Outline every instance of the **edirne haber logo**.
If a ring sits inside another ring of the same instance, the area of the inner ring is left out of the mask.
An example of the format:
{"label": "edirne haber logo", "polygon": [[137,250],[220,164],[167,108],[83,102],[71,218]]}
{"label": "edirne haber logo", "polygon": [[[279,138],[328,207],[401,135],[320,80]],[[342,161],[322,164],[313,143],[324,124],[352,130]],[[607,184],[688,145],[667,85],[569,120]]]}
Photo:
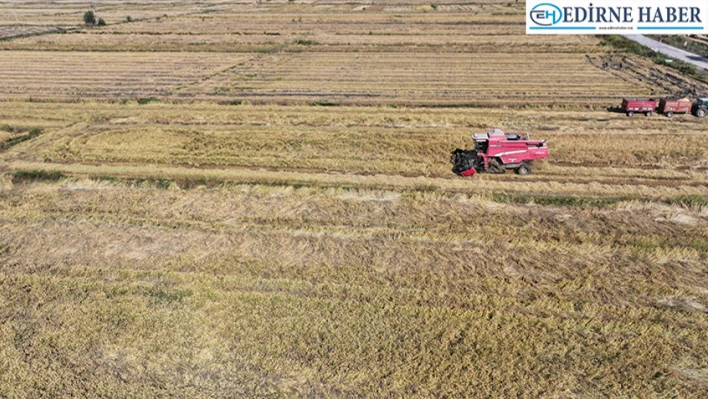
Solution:
{"label": "edirne haber logo", "polygon": [[610,0],[591,1],[573,0],[553,0],[549,2],[541,0],[526,0],[526,34],[708,34],[708,1],[704,0]]}

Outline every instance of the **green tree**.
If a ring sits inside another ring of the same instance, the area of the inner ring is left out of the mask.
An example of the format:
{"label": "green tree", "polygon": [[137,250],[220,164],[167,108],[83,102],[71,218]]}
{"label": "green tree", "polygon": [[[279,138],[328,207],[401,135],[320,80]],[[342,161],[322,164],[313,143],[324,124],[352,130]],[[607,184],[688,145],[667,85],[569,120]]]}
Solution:
{"label": "green tree", "polygon": [[96,22],[96,17],[93,11],[89,10],[84,14],[83,19],[85,24],[88,25],[96,25],[97,21]]}

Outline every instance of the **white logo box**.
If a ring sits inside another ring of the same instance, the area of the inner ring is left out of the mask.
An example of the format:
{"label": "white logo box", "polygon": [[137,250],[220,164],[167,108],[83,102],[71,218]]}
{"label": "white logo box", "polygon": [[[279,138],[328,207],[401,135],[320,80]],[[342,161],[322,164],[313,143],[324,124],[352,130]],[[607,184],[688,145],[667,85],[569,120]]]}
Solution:
{"label": "white logo box", "polygon": [[575,0],[526,0],[526,34],[591,34],[595,35],[614,34],[708,34],[708,0],[638,0],[618,0],[582,1]]}

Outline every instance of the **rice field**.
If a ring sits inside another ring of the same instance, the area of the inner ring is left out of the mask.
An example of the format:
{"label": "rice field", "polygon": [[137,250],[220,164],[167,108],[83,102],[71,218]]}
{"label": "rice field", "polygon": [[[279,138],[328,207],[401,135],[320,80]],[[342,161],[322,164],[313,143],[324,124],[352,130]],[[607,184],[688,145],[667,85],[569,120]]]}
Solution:
{"label": "rice field", "polygon": [[174,93],[174,88],[188,85],[230,68],[235,64],[246,60],[248,56],[231,54],[205,54],[197,60],[180,53],[142,54],[112,54],[89,52],[37,52],[10,51],[4,52],[1,62],[4,72],[0,80],[0,89],[5,100],[54,100],[73,101],[87,99],[104,99],[139,98],[170,95]]}
{"label": "rice field", "polygon": [[[70,29],[83,24],[83,14],[91,7],[91,2],[79,2],[71,0],[21,0],[17,1],[7,1],[0,4],[0,25],[11,26],[51,26],[66,29]],[[218,2],[195,2],[163,0],[151,1],[139,0],[128,2],[109,0],[94,3],[98,15],[107,21],[113,23],[124,20],[129,15],[135,20],[165,16],[185,15],[194,12],[204,11]]]}
{"label": "rice field", "polygon": [[[56,33],[40,34],[0,41],[0,67],[7,71],[0,79],[0,99],[83,101],[95,99],[106,101],[129,100],[152,97],[167,101],[249,102],[256,104],[298,104],[325,103],[350,105],[457,106],[493,107],[497,106],[552,105],[606,107],[624,96],[682,95],[707,90],[708,86],[674,74],[668,69],[628,55],[612,61],[613,56],[597,37],[572,35],[557,37],[524,35],[522,4],[494,2],[465,5],[449,4],[388,3],[374,6],[332,2],[325,3],[269,2],[258,4],[140,2],[129,5],[107,3],[99,7],[99,15],[108,19],[106,27],[85,27],[77,23]],[[158,11],[168,8],[174,12],[127,20],[127,15],[116,19],[109,12],[129,12],[131,7]],[[28,24],[9,24],[5,30],[46,29]],[[47,4],[47,15],[65,5],[61,2]],[[18,9],[36,4],[19,2]]]}
{"label": "rice field", "polygon": [[[383,3],[274,1],[249,3],[142,1],[97,4],[106,27],[79,26],[86,5],[67,1],[16,1],[17,23],[11,2],[0,5],[0,32],[29,32],[33,35],[0,40],[0,302],[0,398],[146,397],[253,398],[307,397],[592,398],[704,398],[708,382],[708,158],[706,121],[689,115],[627,117],[615,109],[622,97],[708,92],[705,85],[668,68],[602,46],[600,37],[523,36],[523,4],[495,1],[472,3],[387,0]],[[465,179],[450,173],[449,151],[472,146],[470,135],[497,128],[547,140],[551,157],[534,165],[530,176],[480,174]]]}
{"label": "rice field", "polygon": [[[518,56],[498,53],[476,54],[440,53],[414,56],[402,53],[365,53],[343,58],[340,53],[254,54],[205,52],[195,61],[190,53],[149,53],[6,51],[0,63],[6,72],[0,78],[1,97],[7,100],[46,100],[81,101],[94,99],[109,100],[137,100],[148,97],[166,101],[202,101],[301,104],[315,103],[365,105],[385,104],[415,106],[477,106],[541,104],[567,104],[571,107],[598,107],[618,100],[618,90],[641,96],[670,92],[672,87],[656,87],[646,82],[630,80],[636,72],[629,70],[616,73],[596,67],[587,56],[578,54],[559,54],[552,60],[542,55],[525,55],[526,64],[520,69]],[[551,76],[546,75],[550,67],[556,72]],[[686,86],[684,79],[673,87]]]}

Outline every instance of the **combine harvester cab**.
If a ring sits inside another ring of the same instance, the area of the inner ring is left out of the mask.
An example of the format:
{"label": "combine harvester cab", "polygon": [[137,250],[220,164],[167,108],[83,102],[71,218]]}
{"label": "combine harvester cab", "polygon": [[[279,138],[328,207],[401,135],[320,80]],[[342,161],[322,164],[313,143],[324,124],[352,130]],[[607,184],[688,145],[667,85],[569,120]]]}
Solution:
{"label": "combine harvester cab", "polygon": [[498,128],[487,133],[472,135],[475,145],[475,150],[467,150],[457,149],[452,152],[451,161],[453,165],[453,172],[461,176],[471,176],[477,172],[498,173],[505,173],[507,169],[512,169],[522,176],[531,173],[531,161],[548,157],[548,148],[544,140],[530,140],[527,132],[524,138],[518,134],[506,134]]}

